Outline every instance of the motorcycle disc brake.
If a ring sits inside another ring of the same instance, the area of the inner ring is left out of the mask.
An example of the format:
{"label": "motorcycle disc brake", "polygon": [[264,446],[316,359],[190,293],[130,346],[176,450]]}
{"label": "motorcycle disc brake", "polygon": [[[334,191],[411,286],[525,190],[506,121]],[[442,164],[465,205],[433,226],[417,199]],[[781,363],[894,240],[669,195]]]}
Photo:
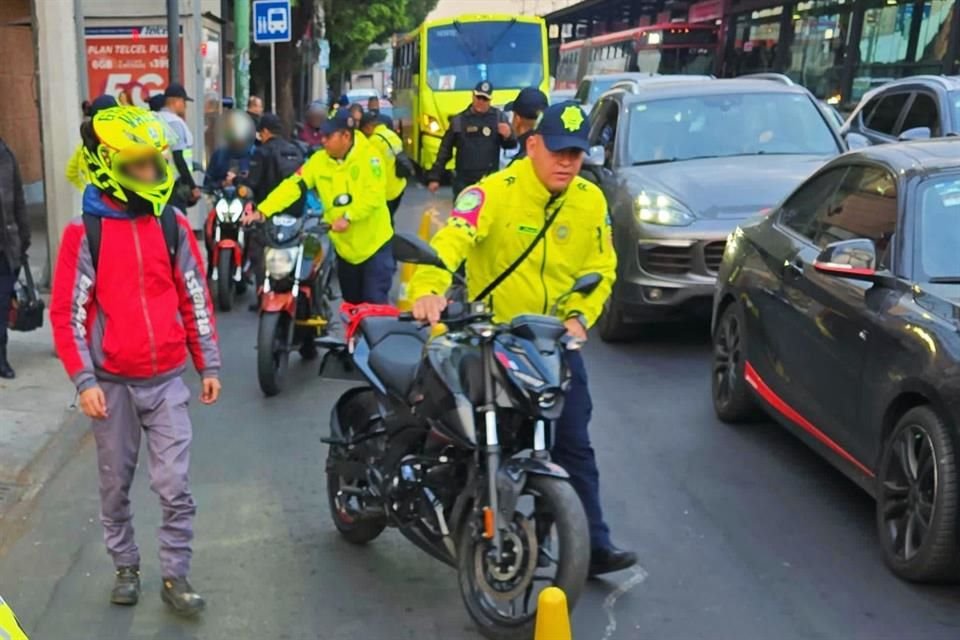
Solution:
{"label": "motorcycle disc brake", "polygon": [[508,602],[524,594],[533,579],[537,564],[538,544],[532,522],[518,513],[516,518],[508,530],[502,533],[502,546],[504,553],[512,551],[514,558],[506,565],[496,565],[487,541],[481,538],[474,546],[474,566],[478,586],[488,595],[497,601]]}

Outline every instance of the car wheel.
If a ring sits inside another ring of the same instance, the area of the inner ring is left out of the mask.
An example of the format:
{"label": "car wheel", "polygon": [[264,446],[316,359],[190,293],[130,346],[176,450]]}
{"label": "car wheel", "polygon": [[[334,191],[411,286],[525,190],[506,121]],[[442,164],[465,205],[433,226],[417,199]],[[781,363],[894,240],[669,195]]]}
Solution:
{"label": "car wheel", "polygon": [[746,328],[739,306],[734,302],[725,307],[716,326],[713,337],[712,396],[715,412],[720,420],[727,423],[745,422],[756,416],[757,408],[750,388],[745,379],[746,349]]}
{"label": "car wheel", "polygon": [[905,580],[920,582],[938,582],[953,581],[960,577],[960,555],[958,551],[958,509],[957,463],[954,444],[944,422],[932,408],[923,406],[912,409],[902,416],[884,445],[877,477],[878,488],[876,518],[884,559],[894,573]]}
{"label": "car wheel", "polygon": [[600,317],[597,322],[597,329],[602,340],[609,343],[618,342],[622,342],[632,337],[634,327],[625,320],[622,305],[611,296],[607,301]]}

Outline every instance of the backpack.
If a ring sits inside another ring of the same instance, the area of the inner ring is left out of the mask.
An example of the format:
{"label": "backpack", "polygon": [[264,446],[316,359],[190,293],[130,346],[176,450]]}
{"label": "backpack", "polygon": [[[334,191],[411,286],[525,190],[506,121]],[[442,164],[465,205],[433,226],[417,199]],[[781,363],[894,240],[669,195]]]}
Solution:
{"label": "backpack", "polygon": [[273,154],[275,165],[277,172],[277,177],[282,180],[294,174],[303,164],[305,155],[299,146],[284,139],[284,144],[279,147]]}
{"label": "backpack", "polygon": [[[414,176],[416,172],[415,166],[409,156],[402,150],[394,153],[395,159],[395,174],[397,178],[409,178]],[[379,132],[375,134],[382,139],[389,149],[393,152],[393,147],[388,138]]]}
{"label": "backpack", "polygon": [[[170,260],[172,270],[175,270],[179,244],[179,231],[175,209],[168,205],[164,209],[159,219]],[[83,212],[82,218],[85,229],[94,269],[96,271],[99,258],[102,233],[102,218]]]}

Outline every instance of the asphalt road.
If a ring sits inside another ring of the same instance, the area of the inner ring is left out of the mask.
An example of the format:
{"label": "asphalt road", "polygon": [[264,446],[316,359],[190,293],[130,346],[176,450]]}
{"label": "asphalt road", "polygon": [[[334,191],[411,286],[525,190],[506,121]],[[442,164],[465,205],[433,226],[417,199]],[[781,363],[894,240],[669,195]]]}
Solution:
{"label": "asphalt road", "polygon": [[[870,498],[781,429],[767,422],[734,429],[716,421],[709,402],[709,343],[706,327],[695,324],[651,329],[633,344],[612,346],[593,340],[586,350],[596,406],[592,431],[601,466],[605,506],[616,540],[639,551],[642,568],[590,583],[573,616],[576,640],[812,639],[915,640],[955,638],[960,630],[960,588],[921,588],[900,582],[885,570],[876,546]],[[159,599],[159,579],[153,530],[160,513],[142,468],[133,493],[143,559],[145,596],[137,608],[113,608],[107,601],[113,571],[100,541],[94,452],[89,442],[44,491],[25,527],[26,532],[0,562],[0,594],[13,605],[33,639],[171,640],[284,639],[445,640],[478,638],[460,601],[454,572],[424,555],[392,531],[362,550],[341,542],[331,525],[325,504],[322,443],[331,404],[347,385],[318,380],[315,367],[293,363],[296,378],[281,396],[267,401],[258,390],[255,373],[255,316],[241,309],[219,319],[225,361],[223,398],[215,408],[194,406],[193,489],[199,503],[193,581],[209,600],[208,610],[198,621],[184,622],[167,613]],[[422,189],[409,197],[399,219],[409,229],[426,201]]]}

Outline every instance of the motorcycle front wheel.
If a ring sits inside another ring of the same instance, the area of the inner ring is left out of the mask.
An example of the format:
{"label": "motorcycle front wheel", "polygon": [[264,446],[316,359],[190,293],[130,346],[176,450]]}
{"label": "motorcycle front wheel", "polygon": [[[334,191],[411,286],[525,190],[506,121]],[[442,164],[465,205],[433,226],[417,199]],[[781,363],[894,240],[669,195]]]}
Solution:
{"label": "motorcycle front wheel", "polygon": [[219,254],[217,289],[218,305],[221,311],[225,312],[229,312],[232,308],[236,291],[235,284],[233,278],[233,255],[232,251],[226,250],[221,250]]}
{"label": "motorcycle front wheel", "polygon": [[287,313],[277,312],[265,312],[260,314],[257,348],[258,381],[263,392],[267,397],[277,395],[282,388],[288,367],[292,322],[290,317]]}
{"label": "motorcycle front wheel", "polygon": [[567,481],[547,476],[530,476],[518,502],[513,520],[507,531],[502,533],[501,558],[497,559],[492,543],[482,536],[479,524],[463,526],[458,549],[458,569],[461,594],[467,610],[483,636],[495,640],[528,640],[533,637],[537,602],[540,592],[550,586],[556,586],[565,592],[570,610],[576,604],[587,578],[590,555],[590,541],[587,521],[580,499]]}

